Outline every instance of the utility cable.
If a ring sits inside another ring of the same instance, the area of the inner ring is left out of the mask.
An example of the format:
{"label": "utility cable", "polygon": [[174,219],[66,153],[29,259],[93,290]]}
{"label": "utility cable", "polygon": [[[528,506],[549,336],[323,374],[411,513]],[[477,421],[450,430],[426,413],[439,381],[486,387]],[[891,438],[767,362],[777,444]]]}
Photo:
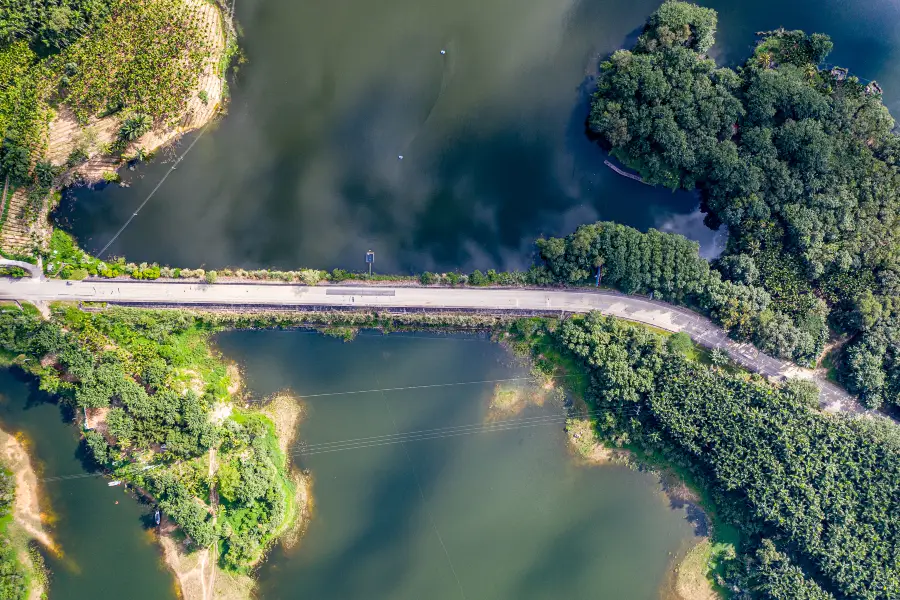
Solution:
{"label": "utility cable", "polygon": [[[413,474],[423,505],[425,508],[434,531],[446,556],[451,571],[458,585],[462,599],[466,600],[465,592],[451,558],[449,552],[437,527],[430,506],[425,497],[418,474],[416,467],[412,460],[408,450],[403,442],[400,442]],[[382,397],[386,406],[395,430],[399,429],[388,399],[386,395],[382,392]]]}
{"label": "utility cable", "polygon": [[397,441],[407,439],[414,440],[419,438],[435,436],[443,436],[447,434],[458,434],[475,433],[524,425],[533,423],[540,424],[547,421],[554,421],[571,418],[575,416],[597,416],[607,411],[598,410],[578,414],[558,413],[540,416],[501,420],[487,423],[480,423],[420,430],[397,434],[393,434],[311,444],[298,444],[296,454],[302,454],[335,448],[341,449],[348,446],[363,444]]}
{"label": "utility cable", "polygon": [[178,165],[187,155],[198,141],[202,138],[209,126],[211,121],[207,123],[181,156],[177,158],[173,164],[134,213],[129,217],[125,223],[101,250],[96,254],[97,258],[101,258],[106,251],[115,241],[150,200]]}
{"label": "utility cable", "polygon": [[362,441],[349,440],[341,442],[332,442],[333,446],[307,448],[300,445],[290,456],[309,456],[349,450],[359,450],[418,441],[426,441],[484,433],[518,430],[542,425],[557,424],[562,424],[571,418],[600,416],[609,413],[616,413],[620,416],[633,417],[640,415],[640,410],[630,408],[621,412],[612,410],[601,410],[583,413],[549,415],[542,417],[536,417],[529,420],[524,419],[507,422],[498,422],[492,425],[484,424],[461,426],[455,430],[448,428],[448,431],[432,430],[432,432],[409,432],[405,434],[396,434],[380,440]]}
{"label": "utility cable", "polygon": [[[39,479],[43,482],[63,481],[81,479],[97,477],[116,476],[117,473],[97,472],[95,473],[85,473],[50,477]],[[157,468],[162,465],[149,465],[143,467],[140,472],[148,471]]]}
{"label": "utility cable", "polygon": [[[532,377],[520,377],[513,378],[490,380],[433,384],[392,388],[360,390],[322,393],[308,395],[298,394],[298,397],[302,399],[372,393],[379,393],[420,389],[425,389],[493,383],[503,383],[517,381],[525,381],[532,380]],[[564,375],[562,376],[553,376],[552,379],[574,377],[577,375]]]}

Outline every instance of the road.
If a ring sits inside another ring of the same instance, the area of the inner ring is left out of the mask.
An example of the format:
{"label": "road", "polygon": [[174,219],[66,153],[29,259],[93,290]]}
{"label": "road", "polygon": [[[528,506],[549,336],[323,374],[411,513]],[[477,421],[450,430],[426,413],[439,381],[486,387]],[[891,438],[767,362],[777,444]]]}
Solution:
{"label": "road", "polygon": [[697,313],[665,303],[608,291],[505,288],[449,288],[346,285],[312,286],[253,283],[215,284],[162,281],[147,282],[107,280],[63,281],[32,278],[16,279],[0,278],[0,299],[40,302],[59,301],[88,301],[138,304],[225,307],[349,309],[474,310],[495,313],[531,312],[551,314],[597,312],[649,325],[671,332],[684,332],[701,345],[725,350],[734,361],[749,370],[770,377],[798,378],[813,381],[819,386],[822,407],[830,411],[866,412],[852,395],[810,370],[759,352],[753,345],[732,341],[721,328]]}

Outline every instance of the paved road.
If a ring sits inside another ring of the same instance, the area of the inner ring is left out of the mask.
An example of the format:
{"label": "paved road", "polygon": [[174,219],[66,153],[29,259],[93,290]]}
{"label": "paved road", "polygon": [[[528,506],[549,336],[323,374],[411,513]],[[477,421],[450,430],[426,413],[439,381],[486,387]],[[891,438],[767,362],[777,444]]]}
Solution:
{"label": "paved road", "polygon": [[861,412],[865,411],[850,394],[820,377],[812,371],[761,353],[753,345],[730,340],[722,329],[707,319],[691,311],[660,302],[606,291],[475,288],[445,288],[358,286],[312,286],[265,284],[212,284],[173,282],[145,282],[102,280],[72,281],[0,278],[0,298],[33,301],[97,301],[159,305],[181,305],[281,307],[360,308],[388,309],[475,310],[500,313],[519,311],[583,313],[596,310],[604,314],[642,323],[673,332],[685,332],[702,346],[725,349],[733,360],[749,370],[771,377],[801,378],[814,381],[821,390],[820,400],[825,410]]}
{"label": "paved road", "polygon": [[41,266],[21,261],[0,258],[0,266],[19,267],[29,272],[32,277],[39,279],[43,278]]}

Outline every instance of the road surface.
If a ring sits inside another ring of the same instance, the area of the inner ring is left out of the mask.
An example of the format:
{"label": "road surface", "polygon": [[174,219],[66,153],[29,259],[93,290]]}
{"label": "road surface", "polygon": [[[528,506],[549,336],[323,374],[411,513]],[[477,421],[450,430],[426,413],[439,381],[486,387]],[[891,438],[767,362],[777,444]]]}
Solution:
{"label": "road surface", "polygon": [[74,281],[0,278],[0,299],[40,302],[59,301],[87,301],[155,305],[170,305],[224,307],[348,309],[474,310],[488,312],[582,313],[593,311],[649,325],[671,332],[685,332],[701,346],[724,349],[734,361],[749,370],[772,378],[798,378],[814,381],[820,388],[820,402],[827,411],[865,412],[854,397],[811,370],[761,353],[753,345],[732,341],[721,328],[697,313],[665,303],[608,291],[505,288],[464,288],[398,287],[349,285],[310,286],[260,283],[212,284],[166,281],[96,280]]}

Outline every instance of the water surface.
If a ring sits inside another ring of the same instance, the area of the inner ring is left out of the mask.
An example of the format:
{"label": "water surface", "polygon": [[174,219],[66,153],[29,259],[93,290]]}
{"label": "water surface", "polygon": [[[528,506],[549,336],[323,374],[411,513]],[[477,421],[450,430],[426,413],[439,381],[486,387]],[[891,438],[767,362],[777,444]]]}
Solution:
{"label": "water surface", "polygon": [[45,555],[46,564],[50,571],[49,600],[112,600],[122,598],[133,600],[175,600],[174,580],[162,562],[159,549],[149,530],[152,515],[146,505],[140,504],[120,487],[109,487],[107,479],[99,477],[76,477],[91,473],[79,444],[78,430],[48,395],[37,390],[32,378],[7,369],[0,369],[0,427],[11,432],[22,432],[32,444],[32,458],[46,477],[73,476],[77,478],[44,482],[42,489],[55,521],[50,528],[50,533],[63,552],[63,556]]}
{"label": "water surface", "polygon": [[[236,5],[247,60],[234,83],[230,114],[203,138],[109,251],[136,261],[157,261],[178,266],[362,267],[365,250],[376,251],[376,270],[386,272],[528,266],[537,235],[568,233],[578,224],[603,217],[641,228],[658,227],[699,240],[707,257],[722,249],[723,238],[704,228],[694,195],[654,189],[618,176],[601,164],[605,155],[584,137],[584,123],[598,61],[619,47],[631,45],[648,15],[660,4],[655,0],[385,0],[381,1],[243,0]],[[719,34],[712,55],[722,63],[737,64],[749,54],[757,32],[782,26],[830,33],[837,47],[830,60],[851,67],[855,74],[882,82],[889,107],[898,112],[900,73],[892,67],[900,58],[900,5],[894,0],[814,0],[737,2],[718,0],[700,2],[719,11]],[[99,251],[140,204],[170,166],[160,161],[124,176],[132,187],[74,191],[58,216],[88,250]]]}
{"label": "water surface", "polygon": [[[351,343],[299,331],[242,331],[218,335],[218,348],[242,365],[249,390],[258,398],[286,389],[305,398],[306,415],[298,433],[310,454],[294,453],[299,467],[311,470],[315,511],[307,532],[295,550],[276,549],[259,571],[260,595],[264,600],[314,598],[368,599],[549,598],[615,598],[625,600],[656,600],[672,555],[694,536],[683,509],[672,509],[653,477],[620,467],[578,466],[567,450],[558,406],[552,403],[494,421],[495,432],[472,432],[485,422],[496,383],[394,389],[462,382],[481,382],[526,376],[501,347],[474,337],[365,333]],[[410,441],[428,431],[438,439]],[[344,394],[340,392],[390,389],[390,391]],[[405,444],[388,436],[405,433]]]}

